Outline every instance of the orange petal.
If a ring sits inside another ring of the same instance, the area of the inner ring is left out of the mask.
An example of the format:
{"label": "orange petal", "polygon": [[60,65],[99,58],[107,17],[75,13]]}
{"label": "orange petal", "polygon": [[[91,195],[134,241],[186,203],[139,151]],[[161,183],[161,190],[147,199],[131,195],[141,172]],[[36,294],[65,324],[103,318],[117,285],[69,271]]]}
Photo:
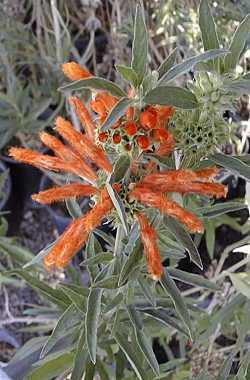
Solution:
{"label": "orange petal", "polygon": [[[53,267],[62,268],[66,267],[70,261],[73,257],[84,244],[86,241],[90,232],[100,224],[102,219],[107,213],[111,211],[114,206],[109,196],[108,192],[105,187],[100,193],[100,197],[98,201],[94,207],[83,216],[77,219],[72,222],[61,236],[44,260],[45,267],[48,269],[52,269]],[[115,183],[114,187],[118,190],[119,188]]]}
{"label": "orange petal", "polygon": [[81,67],[78,63],[74,62],[69,62],[62,64],[62,69],[66,77],[72,81],[74,81],[91,77],[92,76],[89,71]]}
{"label": "orange petal", "polygon": [[140,235],[144,248],[144,253],[146,258],[148,270],[154,280],[158,281],[161,277],[163,270],[160,254],[157,244],[157,238],[155,230],[150,226],[148,221],[145,215],[141,213],[136,213],[136,217],[139,223],[140,229]]}
{"label": "orange petal", "polygon": [[56,118],[56,125],[55,129],[73,148],[78,153],[85,158],[87,157],[91,159],[91,161],[104,170],[109,173],[113,170],[105,154],[103,149],[99,146],[96,145],[90,140],[79,132],[74,129],[71,123],[60,117]]}
{"label": "orange petal", "polygon": [[83,160],[81,156],[73,151],[68,147],[65,146],[60,140],[53,136],[45,132],[41,132],[40,137],[41,141],[50,149],[61,159],[67,162],[67,164],[71,163],[71,172],[76,175],[82,178],[91,183],[95,183],[97,179],[97,175],[95,173]]}
{"label": "orange petal", "polygon": [[143,204],[147,206],[156,208],[160,210],[164,214],[169,215],[177,219],[182,223],[188,228],[190,232],[203,232],[204,229],[201,221],[197,217],[180,206],[175,202],[166,198],[163,194],[150,191],[144,189],[144,192],[141,187],[136,187],[130,194],[130,200],[137,199]]}
{"label": "orange petal", "polygon": [[169,118],[173,116],[174,112],[175,111],[173,107],[167,106],[157,106],[156,108],[157,112],[158,126],[161,127],[165,127],[167,122],[169,119]]}
{"label": "orange petal", "polygon": [[169,154],[174,150],[175,142],[173,138],[172,134],[171,134],[163,128],[158,128],[160,129],[155,129],[153,132],[153,138],[160,143],[159,147],[156,149],[155,154],[159,156],[164,156]]}
{"label": "orange petal", "polygon": [[94,141],[95,134],[94,133],[96,126],[92,119],[92,118],[89,112],[82,102],[76,97],[70,97],[69,100],[70,104],[74,107],[76,113],[88,137],[93,141]]}
{"label": "orange petal", "polygon": [[61,201],[72,197],[89,196],[97,193],[97,189],[92,186],[78,183],[72,183],[74,184],[70,184],[55,188],[53,188],[32,195],[32,199],[42,204],[50,204],[54,202]]}
{"label": "orange petal", "polygon": [[140,123],[146,130],[151,129],[153,129],[157,127],[157,113],[154,107],[148,106],[145,111],[141,112],[140,117],[139,116]]}

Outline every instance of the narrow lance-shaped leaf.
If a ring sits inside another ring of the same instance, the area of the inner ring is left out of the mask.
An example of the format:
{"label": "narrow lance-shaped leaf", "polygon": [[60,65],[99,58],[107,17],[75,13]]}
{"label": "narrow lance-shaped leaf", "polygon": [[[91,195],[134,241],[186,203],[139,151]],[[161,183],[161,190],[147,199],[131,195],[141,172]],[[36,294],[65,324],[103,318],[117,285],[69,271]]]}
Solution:
{"label": "narrow lance-shaped leaf", "polygon": [[194,94],[188,90],[179,87],[169,86],[159,86],[148,92],[144,99],[143,99],[146,104],[155,104],[173,106],[177,108],[184,109],[194,109],[200,106]]}
{"label": "narrow lance-shaped leaf", "polygon": [[172,68],[175,63],[178,51],[178,50],[176,47],[169,55],[161,64],[158,69],[159,79],[168,71]]}
{"label": "narrow lance-shaped leaf", "polygon": [[209,157],[209,159],[219,165],[227,169],[234,174],[238,176],[242,177],[248,181],[250,181],[250,166],[249,166],[239,159],[228,155],[225,155],[221,153],[217,153]]}
{"label": "narrow lance-shaped leaf", "polygon": [[79,80],[66,85],[59,88],[60,91],[77,91],[85,88],[99,90],[105,90],[109,92],[111,94],[118,97],[126,97],[126,93],[117,85],[115,83],[105,79],[97,77],[89,77],[91,78],[83,79]]}
{"label": "narrow lance-shaped leaf", "polygon": [[74,380],[82,380],[83,375],[85,368],[85,364],[87,357],[87,353],[85,345],[85,331],[84,326],[82,326],[80,336],[77,345],[77,347],[74,359],[74,363],[72,372],[71,377]]}
{"label": "narrow lance-shaped leaf", "polygon": [[191,337],[192,335],[192,327],[190,317],[186,306],[182,296],[174,281],[172,280],[167,272],[167,270],[166,269],[163,273],[160,281],[163,287],[171,298],[175,306],[177,312],[180,317],[189,331],[190,335]]}
{"label": "narrow lance-shaped leaf", "polygon": [[208,2],[208,0],[202,0],[200,4],[199,11],[199,25],[201,30],[204,49],[206,50],[217,49],[220,47],[215,23]]}
{"label": "narrow lance-shaped leaf", "polygon": [[53,348],[56,344],[62,337],[65,333],[68,333],[69,329],[76,326],[81,320],[82,316],[77,310],[75,306],[76,305],[71,304],[61,316],[58,321],[54,329],[43,347],[42,352],[41,350],[40,358],[44,358]]}
{"label": "narrow lance-shaped leaf", "polygon": [[97,334],[99,318],[101,310],[101,306],[102,290],[100,289],[91,289],[87,302],[87,310],[85,319],[86,341],[88,350],[92,363],[96,364],[97,341]]}
{"label": "narrow lance-shaped leaf", "polygon": [[192,261],[201,269],[203,269],[203,267],[201,259],[198,251],[190,235],[186,230],[179,222],[174,219],[170,217],[164,217],[164,223],[188,252],[191,260]]}
{"label": "narrow lance-shaped leaf", "polygon": [[131,253],[130,254],[127,260],[124,264],[121,271],[119,281],[119,286],[123,285],[127,280],[132,271],[133,270],[138,266],[141,260],[142,256],[142,251],[141,244],[139,243],[137,243],[135,247]]}
{"label": "narrow lance-shaped leaf", "polygon": [[226,58],[225,56],[225,68],[226,72],[233,70],[236,66],[243,51],[250,31],[250,14],[248,14],[240,24],[235,32],[234,36],[233,37],[229,48],[230,52]]}
{"label": "narrow lance-shaped leaf", "polygon": [[138,359],[137,355],[136,354],[136,349],[139,349],[139,347],[134,347],[134,345],[132,349],[131,343],[128,342],[127,337],[122,331],[122,327],[120,330],[115,332],[114,337],[118,344],[121,349],[126,356],[130,364],[134,370],[136,374],[140,380],[149,380],[146,371],[142,368],[141,363]]}
{"label": "narrow lance-shaped leaf", "polygon": [[145,358],[152,369],[156,375],[159,375],[159,366],[156,358],[152,348],[152,344],[148,338],[147,337],[143,330],[143,322],[139,314],[134,307],[130,306],[128,306],[128,313],[131,321],[133,325],[136,338],[138,344]]}
{"label": "narrow lance-shaped leaf", "polygon": [[137,85],[137,82],[138,80],[136,72],[130,67],[123,65],[115,65],[116,70],[117,70],[124,80],[128,81],[128,82],[133,84],[136,88]]}
{"label": "narrow lance-shaped leaf", "polygon": [[128,225],[126,217],[126,215],[122,200],[121,199],[117,193],[113,188],[109,182],[106,183],[106,184],[108,192],[113,203],[115,208],[116,208],[118,215],[120,219],[126,235],[128,235]]}
{"label": "narrow lance-shaped leaf", "polygon": [[128,170],[130,166],[130,156],[127,154],[121,154],[115,163],[113,167],[113,171],[111,175],[110,182],[110,183],[114,183],[119,182],[123,179]]}
{"label": "narrow lance-shaped leaf", "polygon": [[191,70],[196,64],[208,61],[215,58],[223,56],[226,54],[228,54],[228,50],[224,49],[213,49],[205,52],[201,54],[187,59],[181,63],[174,66],[164,74],[161,78],[158,83],[158,85],[162,85],[167,83],[175,79],[179,76],[184,74]]}
{"label": "narrow lance-shaped leaf", "polygon": [[147,31],[144,18],[143,11],[140,5],[137,5],[135,18],[134,31],[134,35],[132,49],[132,60],[131,65],[132,69],[136,72],[138,79],[138,85],[141,84],[143,78],[146,71],[147,65],[148,43]]}
{"label": "narrow lance-shaped leaf", "polygon": [[124,114],[128,108],[133,102],[133,99],[125,98],[121,98],[114,106],[111,110],[106,119],[101,127],[101,131],[105,131],[112,127],[119,118],[124,115]]}

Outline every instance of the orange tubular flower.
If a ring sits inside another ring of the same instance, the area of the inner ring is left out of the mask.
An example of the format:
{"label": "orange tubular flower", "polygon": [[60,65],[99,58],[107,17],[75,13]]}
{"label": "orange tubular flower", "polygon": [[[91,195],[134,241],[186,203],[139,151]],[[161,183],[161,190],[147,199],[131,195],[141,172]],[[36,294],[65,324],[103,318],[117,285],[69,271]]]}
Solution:
{"label": "orange tubular flower", "polygon": [[121,141],[121,135],[118,133],[116,133],[114,134],[112,139],[114,144],[119,144]]}
{"label": "orange tubular flower", "polygon": [[136,139],[136,141],[139,147],[143,150],[147,150],[149,148],[150,144],[148,137],[144,136],[138,136]]}
{"label": "orange tubular flower", "polygon": [[124,126],[124,132],[125,132],[127,136],[134,136],[136,134],[137,130],[137,126],[135,122],[131,121],[127,121]]}
{"label": "orange tubular flower", "polygon": [[106,132],[102,132],[98,134],[98,139],[101,143],[105,143],[107,141],[108,137],[108,133]]}
{"label": "orange tubular flower", "polygon": [[146,258],[148,270],[154,280],[158,281],[161,277],[163,270],[160,254],[157,244],[157,238],[155,230],[150,226],[148,221],[145,215],[141,213],[136,213],[136,217],[139,223],[140,229],[140,235],[144,248],[144,253]]}
{"label": "orange tubular flower", "polygon": [[96,127],[94,122],[93,121],[89,112],[87,109],[80,100],[76,97],[70,97],[69,100],[70,104],[74,107],[76,113],[88,137],[93,141],[95,136],[94,131]]}
{"label": "orange tubular flower", "polygon": [[147,108],[145,111],[141,112],[139,120],[140,120],[140,124],[143,125],[141,126],[147,130],[157,128],[157,111],[152,107],[147,107]]}
{"label": "orange tubular flower", "polygon": [[83,68],[78,64],[75,62],[69,62],[62,64],[62,69],[66,77],[72,81],[81,80],[79,79],[84,79],[88,78],[92,76],[89,71]]}
{"label": "orange tubular flower", "polygon": [[62,142],[55,137],[45,132],[41,132],[39,136],[44,145],[45,145],[54,152],[56,156],[68,163],[70,162],[75,174],[91,183],[95,183],[97,179],[97,176],[93,170],[82,160],[81,156],[76,153],[69,148],[65,146]]}
{"label": "orange tubular flower", "polygon": [[177,192],[182,194],[189,193],[196,193],[203,194],[209,196],[215,196],[216,198],[225,197],[227,194],[227,190],[226,186],[217,183],[205,182],[218,173],[218,170],[215,168],[209,168],[195,171],[189,170],[175,170],[163,172],[145,176],[141,181],[141,185],[152,189],[157,189],[158,192]]}
{"label": "orange tubular flower", "polygon": [[[57,242],[49,253],[44,260],[45,267],[49,270],[55,268],[55,267],[61,269],[67,266],[73,257],[86,241],[90,232],[100,224],[102,219],[106,214],[112,210],[113,204],[110,198],[106,188],[101,191],[99,200],[95,206],[88,213],[77,219],[73,221],[61,236]],[[115,183],[114,187],[118,190],[120,189]]]}
{"label": "orange tubular flower", "polygon": [[153,207],[159,209],[162,214],[168,215],[173,217],[177,219],[187,227],[190,232],[196,233],[201,233],[204,229],[202,223],[196,216],[189,212],[184,209],[175,202],[169,199],[161,193],[154,192],[142,187],[143,186],[138,186],[131,192],[130,197],[131,200],[136,199],[141,203],[149,207]]}
{"label": "orange tubular flower", "polygon": [[108,114],[113,107],[117,103],[118,99],[107,92],[103,91],[104,92],[98,92],[95,97],[90,103],[90,106],[92,110],[98,114],[100,119],[105,119]]}
{"label": "orange tubular flower", "polygon": [[169,106],[158,106],[156,107],[158,120],[158,125],[160,128],[165,127],[168,120],[173,116],[174,112],[174,108]]}
{"label": "orange tubular flower", "polygon": [[38,202],[42,204],[50,204],[54,202],[61,201],[72,197],[89,196],[96,194],[98,190],[92,186],[78,183],[74,183],[66,185],[60,187],[54,188],[40,192],[37,194],[33,194],[32,197],[33,200]]}
{"label": "orange tubular flower", "polygon": [[80,133],[73,128],[72,124],[61,117],[56,118],[56,124],[55,129],[72,147],[75,151],[83,157],[91,159],[91,161],[108,173],[112,172],[112,168],[102,148],[96,145],[85,136]]}
{"label": "orange tubular flower", "polygon": [[175,144],[172,134],[165,130],[163,127],[158,129],[153,130],[153,137],[156,141],[160,142],[159,147],[156,149],[155,154],[159,156],[164,156],[169,154],[173,151]]}

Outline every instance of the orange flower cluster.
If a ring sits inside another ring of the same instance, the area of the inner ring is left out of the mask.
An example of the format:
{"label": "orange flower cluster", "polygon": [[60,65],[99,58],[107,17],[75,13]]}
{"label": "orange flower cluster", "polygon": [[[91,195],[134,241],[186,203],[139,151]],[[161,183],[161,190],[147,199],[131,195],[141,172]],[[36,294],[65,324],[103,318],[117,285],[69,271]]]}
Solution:
{"label": "orange flower cluster", "polygon": [[[56,118],[55,130],[68,144],[67,146],[57,138],[45,132],[40,134],[41,141],[54,152],[55,156],[46,155],[28,149],[10,148],[10,156],[19,161],[44,169],[70,173],[85,180],[90,184],[73,183],[44,191],[34,195],[33,199],[43,204],[49,204],[56,201],[61,201],[71,197],[88,196],[97,196],[98,200],[93,208],[83,216],[73,221],[61,236],[44,260],[46,268],[64,268],[85,242],[89,234],[114,207],[111,199],[106,188],[98,189],[96,185],[98,174],[90,165],[89,160],[108,174],[112,171],[111,165],[101,145],[96,145],[94,139],[96,126],[85,106],[75,97],[69,99],[86,133],[84,134],[74,129],[71,123],[61,117]],[[166,193],[176,192],[181,194],[194,193],[217,197],[225,197],[227,192],[226,186],[210,181],[219,171],[215,168],[207,168],[200,170],[173,170],[157,172],[157,165],[150,161],[144,171],[144,176],[139,182],[129,184],[125,192],[133,210],[133,202],[138,202],[146,207],[158,209],[162,214],[169,215],[177,219],[186,226],[189,231],[194,233],[203,231],[202,222],[193,214],[185,209],[168,197]],[[127,111],[125,117],[117,122],[112,133],[113,144],[119,144],[123,141],[125,136],[134,140],[142,150],[148,150],[150,141],[157,142],[155,149],[156,154],[168,154],[173,150],[174,144],[172,137],[165,128],[167,122],[173,112],[173,108],[156,106],[148,107],[138,116],[134,108],[130,107]],[[163,271],[160,254],[157,244],[157,236],[143,212],[136,211],[134,215],[140,226],[140,235],[149,272],[154,280],[159,280]],[[91,107],[99,116],[101,123],[106,118],[110,110],[116,103],[117,99],[106,92],[97,93],[95,98],[91,103]],[[78,80],[90,75],[78,65],[72,62],[63,65],[64,72],[72,80]],[[109,132],[100,132],[98,141],[107,142],[109,136]],[[134,161],[131,166],[131,172],[135,174],[138,172]],[[114,190],[120,192],[120,184],[114,184]],[[125,143],[131,147],[131,140],[126,139]]]}
{"label": "orange flower cluster", "polygon": [[[142,151],[146,151],[151,147],[155,147],[155,154],[161,156],[168,155],[173,150],[175,142],[171,134],[165,129],[168,121],[172,116],[174,112],[173,107],[161,106],[149,106],[138,116],[132,106],[130,106],[122,119],[117,120],[109,132],[99,132],[98,139],[100,143],[106,143],[110,136],[113,144],[117,145],[123,143],[125,150],[131,150],[131,144],[135,143]],[[90,103],[90,107],[98,116],[99,127],[104,123],[111,110],[119,100],[106,91],[97,92],[94,98]],[[94,141],[94,134],[95,124],[90,116],[89,112],[79,99],[75,97],[70,97],[70,103],[74,108],[89,138]],[[77,80],[87,78],[91,76],[89,72],[82,68],[76,62],[71,62],[61,65],[66,76],[71,80]],[[133,90],[129,88],[128,96],[133,98],[134,94]]]}

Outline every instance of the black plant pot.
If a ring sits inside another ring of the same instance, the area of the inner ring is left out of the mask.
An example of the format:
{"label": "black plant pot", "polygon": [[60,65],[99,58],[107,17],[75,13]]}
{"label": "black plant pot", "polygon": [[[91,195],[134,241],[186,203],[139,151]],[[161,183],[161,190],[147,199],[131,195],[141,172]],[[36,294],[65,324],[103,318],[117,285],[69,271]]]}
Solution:
{"label": "black plant pot", "polygon": [[24,207],[26,203],[30,201],[31,194],[38,192],[41,173],[39,170],[31,166],[22,164],[15,161],[9,158],[2,156],[0,158],[5,165],[9,170],[10,180],[12,184],[9,198],[4,208],[10,212],[6,216],[8,223],[8,236],[18,235],[19,229],[20,224],[23,216]]}
{"label": "black plant pot", "polygon": [[[1,198],[0,199],[0,211],[6,210],[6,206],[10,197],[12,185],[10,174],[8,173],[4,184],[3,185],[3,191],[1,195],[0,193]],[[8,169],[4,162],[2,161],[0,161],[0,174],[4,172]]]}

